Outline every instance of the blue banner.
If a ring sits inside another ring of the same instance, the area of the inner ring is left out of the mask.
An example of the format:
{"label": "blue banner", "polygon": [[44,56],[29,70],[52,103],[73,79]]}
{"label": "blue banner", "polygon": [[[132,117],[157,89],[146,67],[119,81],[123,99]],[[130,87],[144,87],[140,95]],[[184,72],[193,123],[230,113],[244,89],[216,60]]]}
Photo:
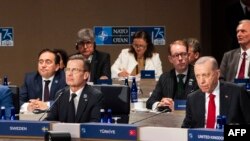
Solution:
{"label": "blue banner", "polygon": [[136,125],[122,124],[114,124],[96,123],[84,123],[80,125],[81,133],[80,133],[81,138],[88,139],[110,139],[118,140],[116,139],[123,140],[137,140],[137,127]]}
{"label": "blue banner", "polygon": [[223,130],[211,129],[199,128],[201,129],[188,129],[188,141],[224,141],[224,135]]}
{"label": "blue banner", "polygon": [[174,109],[177,110],[186,110],[186,100],[181,100],[175,99],[174,102]]}
{"label": "blue banner", "polygon": [[0,47],[3,46],[14,46],[14,41],[13,28],[11,27],[0,27]]}
{"label": "blue banner", "polygon": [[50,122],[40,121],[18,121],[4,120],[0,120],[0,135],[5,136],[3,135],[10,136],[44,136],[45,132],[49,130],[50,130]]}
{"label": "blue banner", "polygon": [[165,45],[166,41],[165,35],[166,35],[164,26],[132,26],[134,27],[128,26],[96,26],[95,28],[94,26],[95,40],[95,41],[97,45],[118,45],[131,44],[132,41],[131,40],[132,37],[136,31],[146,31],[151,37],[152,41],[154,45]]}

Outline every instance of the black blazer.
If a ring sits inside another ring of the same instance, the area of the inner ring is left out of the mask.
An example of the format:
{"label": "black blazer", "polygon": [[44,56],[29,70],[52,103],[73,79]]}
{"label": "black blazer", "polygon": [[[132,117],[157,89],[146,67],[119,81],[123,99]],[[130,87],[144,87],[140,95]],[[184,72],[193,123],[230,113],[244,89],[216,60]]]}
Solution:
{"label": "black blazer", "polygon": [[[103,105],[102,106],[104,97],[102,93],[98,90],[86,84],[81,94],[76,112],[76,116],[75,120],[76,123],[93,122],[99,122],[100,120],[100,110]],[[48,115],[45,119],[45,120],[54,121],[67,122],[67,110],[69,105],[70,93],[69,87],[65,87],[62,91],[58,91],[57,96],[62,92],[62,95],[51,109],[51,110],[48,114]]]}
{"label": "black blazer", "polygon": [[[29,101],[31,99],[35,99],[39,98],[42,99],[43,86],[42,85],[42,79],[41,75],[37,72],[33,72],[31,73],[27,73],[25,76],[24,83],[21,88],[20,91],[20,106],[24,103]],[[50,90],[50,95],[49,100],[52,101],[54,100],[56,92],[66,86],[65,78],[65,74],[63,70],[58,70],[60,71],[57,71],[52,82],[52,84]]]}
{"label": "black blazer", "polygon": [[[163,73],[160,77],[152,94],[149,98],[146,103],[146,107],[149,109],[152,109],[152,105],[156,102],[161,100],[164,97],[175,99],[175,95],[177,87],[177,79],[175,71],[175,69],[173,69],[168,72]],[[185,96],[182,96],[184,97],[180,99],[186,99],[187,95],[192,92],[198,89],[198,87],[194,74],[193,66],[189,64],[187,76],[185,83]]]}
{"label": "black blazer", "polygon": [[[242,124],[250,123],[250,107],[249,109],[250,98],[249,94],[241,87],[235,84],[221,81],[220,84],[220,115],[224,115],[226,116],[227,124],[233,123],[237,123]],[[182,124],[183,129],[184,128],[204,128],[205,126],[205,93],[204,93],[199,90],[197,90],[188,96],[187,100],[186,111],[186,115]]]}
{"label": "black blazer", "polygon": [[93,54],[93,57],[91,63],[91,69],[90,73],[91,71],[90,81],[96,83],[98,79],[102,76],[107,76],[110,80],[111,76],[111,70],[110,59],[110,55],[107,53],[95,50]]}

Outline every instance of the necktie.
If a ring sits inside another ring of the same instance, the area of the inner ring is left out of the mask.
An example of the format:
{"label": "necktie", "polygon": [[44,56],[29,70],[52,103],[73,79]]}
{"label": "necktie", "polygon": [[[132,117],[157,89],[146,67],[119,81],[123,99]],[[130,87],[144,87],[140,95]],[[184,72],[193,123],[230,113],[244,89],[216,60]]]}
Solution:
{"label": "necktie", "polygon": [[245,69],[246,57],[247,53],[245,52],[242,53],[243,57],[242,62],[240,68],[238,78],[240,79],[244,79],[245,75],[244,77],[245,73]]}
{"label": "necktie", "polygon": [[69,103],[68,110],[68,115],[67,122],[72,123],[76,122],[75,121],[75,108],[74,99],[77,95],[74,93],[71,94],[71,99]]}
{"label": "necktie", "polygon": [[208,110],[207,119],[206,128],[214,128],[216,116],[216,111],[215,100],[214,102],[215,95],[211,94],[209,96]]}
{"label": "necktie", "polygon": [[49,101],[49,97],[50,93],[49,90],[49,86],[50,80],[44,80],[45,84],[44,91],[44,99],[45,103],[47,101]]}
{"label": "necktie", "polygon": [[178,77],[177,90],[177,94],[176,98],[178,99],[182,99],[182,98],[184,95],[184,85],[183,78],[186,76],[183,74],[178,74],[177,77]]}

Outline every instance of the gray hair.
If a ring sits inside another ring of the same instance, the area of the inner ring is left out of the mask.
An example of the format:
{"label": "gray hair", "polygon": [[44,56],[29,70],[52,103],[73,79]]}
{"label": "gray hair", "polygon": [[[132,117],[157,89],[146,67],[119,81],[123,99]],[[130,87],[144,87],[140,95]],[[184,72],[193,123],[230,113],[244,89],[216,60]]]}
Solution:
{"label": "gray hair", "polygon": [[84,58],[82,54],[75,54],[71,55],[68,59],[68,63],[70,60],[79,60],[83,61],[83,67],[84,71],[88,71],[89,73],[90,69],[90,61]]}
{"label": "gray hair", "polygon": [[195,65],[203,64],[207,62],[210,62],[212,65],[212,69],[214,70],[218,69],[218,64],[215,58],[211,56],[202,56],[204,57],[200,57],[195,63]]}
{"label": "gray hair", "polygon": [[201,50],[200,43],[196,38],[188,38],[187,41],[188,47],[194,48],[193,49],[194,52],[199,52],[200,54]]}
{"label": "gray hair", "polygon": [[84,29],[80,29],[78,32],[78,35],[79,41],[92,41],[93,43],[94,39],[94,34],[92,29],[88,28],[82,28]]}

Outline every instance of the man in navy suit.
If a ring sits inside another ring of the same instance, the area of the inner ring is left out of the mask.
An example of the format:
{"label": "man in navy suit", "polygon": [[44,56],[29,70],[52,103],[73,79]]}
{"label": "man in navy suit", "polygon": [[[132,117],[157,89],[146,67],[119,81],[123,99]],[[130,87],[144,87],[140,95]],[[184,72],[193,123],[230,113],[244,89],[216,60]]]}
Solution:
{"label": "man in navy suit", "polygon": [[90,77],[88,81],[96,83],[98,79],[111,79],[111,74],[110,55],[107,53],[96,50],[96,45],[94,41],[94,34],[92,29],[86,28],[82,28],[84,29],[79,30],[78,34],[78,38],[79,38],[76,44],[76,49],[80,52],[78,53],[82,54],[85,59],[89,60],[91,64],[90,73]]}
{"label": "man in navy suit", "polygon": [[10,115],[10,110],[9,110],[12,106],[13,108],[13,104],[12,95],[13,95],[9,87],[8,86],[0,85],[0,107],[4,106],[6,110],[6,117],[8,118]]}
{"label": "man in navy suit", "polygon": [[[146,106],[148,109],[157,110],[161,107],[165,107],[168,106],[172,111],[174,108],[174,100],[176,99],[180,99],[185,100],[188,94],[199,88],[198,87],[194,76],[193,67],[193,66],[188,64],[188,46],[186,41],[182,40],[177,40],[170,44],[170,45],[168,49],[169,54],[168,58],[170,63],[173,64],[174,68],[167,72],[163,73],[160,77],[152,94],[149,98],[146,103]],[[179,83],[182,82],[184,86],[178,89],[178,83]],[[178,80],[181,78],[178,78],[179,75],[183,75],[182,80]]]}
{"label": "man in navy suit", "polygon": [[[194,66],[195,75],[197,80],[198,85],[200,89],[188,95],[186,109],[186,115],[183,122],[182,127],[185,128],[201,128],[208,127],[207,123],[211,122],[207,119],[215,119],[213,123],[209,128],[216,128],[216,117],[219,115],[225,115],[226,117],[227,124],[245,124],[250,123],[250,111],[249,106],[250,100],[250,96],[244,89],[244,88],[232,83],[228,82],[219,81],[220,73],[217,62],[213,57],[204,56],[197,60]],[[209,107],[210,101],[211,103],[210,95],[214,95],[214,104],[212,104],[214,108],[214,112],[213,116],[209,116],[211,111]]]}
{"label": "man in navy suit", "polygon": [[86,83],[88,79],[89,75],[89,70],[90,66],[89,61],[85,60],[82,55],[78,54],[69,57],[67,65],[65,69],[67,87],[66,87],[57,93],[58,100],[52,108],[45,120],[65,122],[72,123],[95,122],[100,122],[100,111],[103,101],[103,94],[99,90],[95,89]]}
{"label": "man in navy suit", "polygon": [[[21,112],[30,111],[30,112],[36,109],[44,110],[48,108],[53,100],[54,100],[56,92],[66,86],[65,77],[64,71],[60,71],[59,68],[59,64],[60,60],[59,56],[55,54],[56,53],[49,49],[44,49],[39,53],[38,58],[38,71],[36,72],[29,73],[25,75],[24,83],[21,88],[20,91],[20,98]],[[49,80],[48,88],[49,90],[49,96],[46,100],[45,93],[45,81],[46,81]]]}

